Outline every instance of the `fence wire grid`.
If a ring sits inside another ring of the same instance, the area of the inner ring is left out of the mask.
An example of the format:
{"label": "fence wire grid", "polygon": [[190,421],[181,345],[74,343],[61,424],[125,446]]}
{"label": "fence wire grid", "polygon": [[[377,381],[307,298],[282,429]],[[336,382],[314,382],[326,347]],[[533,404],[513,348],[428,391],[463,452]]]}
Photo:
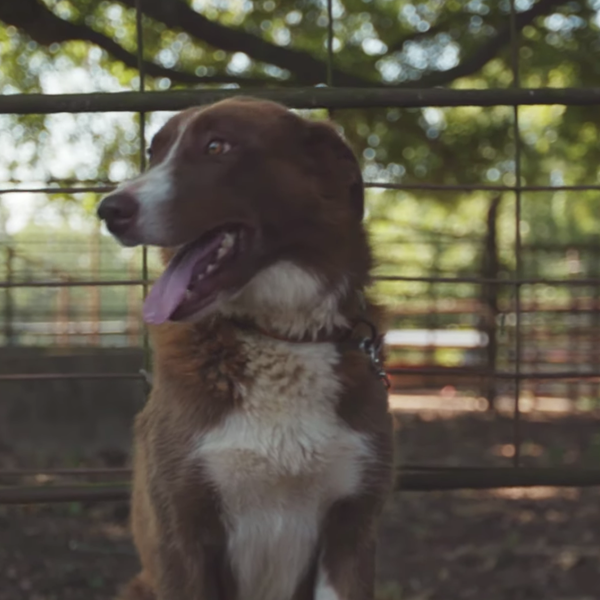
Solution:
{"label": "fence wire grid", "polygon": [[[147,92],[144,56],[144,0],[135,0],[139,89],[135,92],[42,95],[20,94],[0,97],[0,114],[49,114],[59,112],[137,112],[139,123],[139,171],[146,169],[146,113],[153,111],[174,111],[240,94],[276,100],[296,109],[326,108],[333,120],[338,109],[451,107],[470,106],[484,107],[501,106],[511,107],[513,120],[515,181],[513,185],[408,184],[366,181],[365,187],[405,191],[428,191],[511,193],[514,198],[514,272],[508,277],[495,277],[380,275],[379,280],[453,285],[468,284],[503,286],[512,289],[514,320],[514,335],[512,340],[513,368],[506,370],[484,368],[389,367],[389,373],[400,378],[408,375],[470,377],[511,382],[514,389],[512,414],[514,454],[512,467],[489,468],[406,465],[401,466],[397,489],[405,491],[418,491],[529,486],[600,486],[600,469],[540,468],[523,467],[521,463],[521,387],[524,380],[586,380],[600,384],[600,365],[585,372],[571,369],[554,372],[541,372],[523,365],[523,313],[531,310],[523,306],[522,286],[542,285],[565,286],[600,286],[599,278],[532,278],[523,276],[523,252],[521,225],[522,195],[526,193],[600,191],[600,184],[578,185],[527,185],[522,178],[522,133],[520,125],[520,107],[528,105],[599,106],[600,89],[521,89],[519,68],[519,35],[515,0],[510,0],[510,35],[512,87],[507,89],[409,89],[336,87],[334,68],[334,21],[332,0],[327,0],[326,87],[275,89],[206,89]],[[129,469],[108,468],[104,469],[0,470],[0,504],[19,504],[88,501],[126,500],[129,495]],[[141,288],[144,297],[151,282],[147,250],[144,246],[138,276],[122,279],[77,279],[18,280],[9,277],[0,283],[0,290],[7,291],[22,288],[93,288],[122,286]],[[0,373],[0,381],[48,381],[64,379],[130,379],[145,384],[145,375],[140,372],[65,373],[56,372],[34,374]],[[88,182],[65,186],[4,186],[0,195],[10,193],[75,194],[83,192],[106,193],[115,188],[112,184]],[[87,483],[49,486],[12,484],[40,474],[47,478],[64,476],[80,478]],[[145,370],[149,369],[148,334],[144,327],[140,334]],[[5,316],[7,324],[11,320],[8,312]]]}

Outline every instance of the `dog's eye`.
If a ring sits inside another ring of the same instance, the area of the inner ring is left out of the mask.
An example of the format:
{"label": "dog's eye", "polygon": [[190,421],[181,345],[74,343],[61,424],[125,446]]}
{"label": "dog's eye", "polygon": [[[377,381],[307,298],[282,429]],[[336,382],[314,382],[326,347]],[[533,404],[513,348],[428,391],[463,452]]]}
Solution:
{"label": "dog's eye", "polygon": [[147,156],[150,160],[152,157],[153,152],[152,147],[148,147],[146,150],[146,151]]}
{"label": "dog's eye", "polygon": [[218,155],[223,154],[227,152],[231,149],[231,145],[227,142],[223,140],[218,139],[214,139],[209,142],[206,148],[207,154],[212,155]]}

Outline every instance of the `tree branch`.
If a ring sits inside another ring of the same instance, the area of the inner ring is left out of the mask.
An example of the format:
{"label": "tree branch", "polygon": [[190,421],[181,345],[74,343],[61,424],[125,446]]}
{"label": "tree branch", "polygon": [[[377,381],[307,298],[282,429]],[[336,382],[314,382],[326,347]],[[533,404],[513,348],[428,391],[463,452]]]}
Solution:
{"label": "tree branch", "polygon": [[[227,27],[212,21],[196,12],[181,0],[144,0],[144,13],[170,27],[182,29],[191,36],[224,50],[232,52],[244,52],[253,59],[269,63],[288,70],[295,75],[300,83],[313,84],[324,81],[325,63],[304,52],[278,46],[244,31]],[[475,73],[496,56],[499,52],[510,40],[510,25],[506,25],[492,38],[454,68],[446,71],[430,73],[413,82],[402,82],[398,87],[433,87],[447,84],[459,78]],[[537,17],[548,13],[557,6],[565,3],[565,0],[541,0],[529,10],[516,15],[516,30],[520,31]],[[333,77],[336,85],[361,87],[375,83],[334,68]],[[118,0],[129,7],[135,7],[135,0]],[[434,27],[425,35],[439,32],[440,25]]]}
{"label": "tree branch", "polygon": [[[109,37],[83,24],[72,23],[58,17],[38,0],[0,0],[0,20],[8,25],[12,25],[23,31],[35,41],[44,46],[74,40],[88,41],[103,49],[115,58],[131,68],[137,69],[138,64],[136,55],[129,52]],[[191,84],[206,83],[242,83],[248,85],[258,85],[266,83],[271,80],[264,78],[246,78],[226,75],[198,76],[192,73],[166,68],[149,61],[144,61],[144,67],[147,74],[153,77],[166,77],[178,82]]]}
{"label": "tree branch", "polygon": [[[323,82],[325,78],[325,63],[305,52],[278,46],[242,30],[230,28],[210,20],[196,12],[180,0],[144,0],[144,13],[171,28],[181,29],[196,39],[228,52],[243,52],[253,59],[289,70],[293,75],[296,83],[310,85]],[[109,37],[82,24],[72,23],[58,17],[38,0],[0,0],[0,20],[24,30],[32,39],[44,45],[78,39],[94,43],[131,68],[137,68],[137,58]],[[449,70],[429,73],[414,81],[400,83],[395,87],[408,88],[426,88],[446,85],[459,78],[474,74],[494,58],[510,40],[510,26],[506,25],[499,30],[497,34],[464,59],[459,65]],[[155,77],[167,77],[183,83],[243,83],[249,85],[265,84],[269,79],[247,78],[222,75],[200,77],[194,74],[166,68],[149,61],[144,61],[144,66],[148,75]],[[564,4],[566,0],[540,0],[531,9],[516,15],[516,29],[520,31],[537,17],[549,13],[559,5]],[[334,68],[334,81],[336,85],[360,87],[370,86],[377,83]],[[119,0],[126,6],[135,8],[135,0]]]}
{"label": "tree branch", "polygon": [[[189,107],[213,103],[232,96],[249,95],[278,102],[297,109],[317,109],[321,108],[344,109],[370,109],[394,107],[406,108],[474,106],[486,107],[493,106],[539,105],[592,106],[600,105],[600,88],[476,89],[431,88],[427,89],[401,89],[397,87],[347,88],[314,87],[286,89],[268,89],[263,87],[232,90],[216,89],[192,89],[167,91],[63,94],[18,94],[0,95],[0,114],[47,114],[60,113],[180,111]],[[501,192],[506,186],[500,186]],[[427,186],[420,184],[423,189]]]}
{"label": "tree branch", "polygon": [[[496,57],[503,47],[510,42],[511,34],[511,28],[508,24],[498,30],[497,34],[476,49],[455,67],[445,71],[433,72],[423,76],[416,80],[402,84],[402,87],[413,87],[423,88],[441,86],[450,83],[459,78],[474,74],[481,69],[489,62]],[[530,9],[516,14],[515,25],[516,29],[519,33],[524,27],[532,23],[535,18],[550,13],[561,4],[565,4],[565,0],[541,0]]]}
{"label": "tree branch", "polygon": [[[190,35],[215,47],[230,52],[243,52],[255,60],[274,65],[287,70],[294,74],[299,83],[306,85],[322,83],[326,82],[326,66],[324,62],[302,51],[275,45],[243,30],[231,28],[210,20],[195,11],[181,0],[144,0],[143,9],[145,14],[171,28],[181,29]],[[359,86],[372,85],[377,82],[333,68],[333,83],[342,86]],[[135,7],[135,0],[118,0],[128,7]]]}
{"label": "tree branch", "polygon": [[[454,24],[454,19],[450,18],[449,19],[431,26],[427,31],[417,31],[405,32],[400,39],[397,39],[387,44],[388,48],[388,54],[401,51],[405,43],[410,42],[418,42],[435,36],[441,33],[447,32]],[[464,23],[464,17],[461,22]]]}

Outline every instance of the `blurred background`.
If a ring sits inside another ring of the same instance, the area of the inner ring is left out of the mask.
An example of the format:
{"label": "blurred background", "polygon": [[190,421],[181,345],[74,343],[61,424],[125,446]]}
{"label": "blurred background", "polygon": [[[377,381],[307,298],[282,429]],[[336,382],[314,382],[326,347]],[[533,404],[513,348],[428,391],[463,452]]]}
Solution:
{"label": "blurred background", "polygon": [[[393,324],[387,338],[399,461],[404,467],[487,468],[513,465],[571,469],[600,467],[600,205],[600,157],[598,105],[487,106],[335,109],[332,116],[361,159],[367,188],[367,223],[378,263],[372,294],[389,306]],[[0,0],[0,90],[3,95],[97,94],[137,90],[282,89],[312,86],[477,89],[597,87],[600,79],[600,0],[330,0]],[[152,278],[159,268],[156,254],[119,247],[100,227],[93,212],[104,191],[141,170],[148,141],[173,112],[12,114],[0,104],[0,487],[70,485],[79,469],[128,468],[131,421],[147,393],[140,373],[149,357],[140,312],[145,274]],[[378,572],[380,600],[538,599],[585,600],[598,597],[600,496],[594,488],[514,487],[510,489],[400,492],[390,501],[382,526]],[[127,503],[86,501],[52,505],[0,506],[0,600],[109,599],[137,567],[127,533]],[[300,111],[310,118],[328,118],[327,110]],[[107,475],[86,473],[87,484],[106,480]]]}

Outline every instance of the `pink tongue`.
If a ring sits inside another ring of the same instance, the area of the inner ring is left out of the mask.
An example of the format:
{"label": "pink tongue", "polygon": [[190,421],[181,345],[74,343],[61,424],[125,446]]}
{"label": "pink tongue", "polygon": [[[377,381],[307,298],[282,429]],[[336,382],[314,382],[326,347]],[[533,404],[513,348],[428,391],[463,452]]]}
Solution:
{"label": "pink tongue", "polygon": [[147,323],[156,324],[161,324],[169,320],[175,311],[184,300],[188,288],[194,275],[202,271],[203,267],[207,266],[212,253],[218,248],[222,240],[223,235],[218,235],[206,244],[188,248],[174,256],[163,273],[155,283],[144,302],[143,313],[144,319]]}

